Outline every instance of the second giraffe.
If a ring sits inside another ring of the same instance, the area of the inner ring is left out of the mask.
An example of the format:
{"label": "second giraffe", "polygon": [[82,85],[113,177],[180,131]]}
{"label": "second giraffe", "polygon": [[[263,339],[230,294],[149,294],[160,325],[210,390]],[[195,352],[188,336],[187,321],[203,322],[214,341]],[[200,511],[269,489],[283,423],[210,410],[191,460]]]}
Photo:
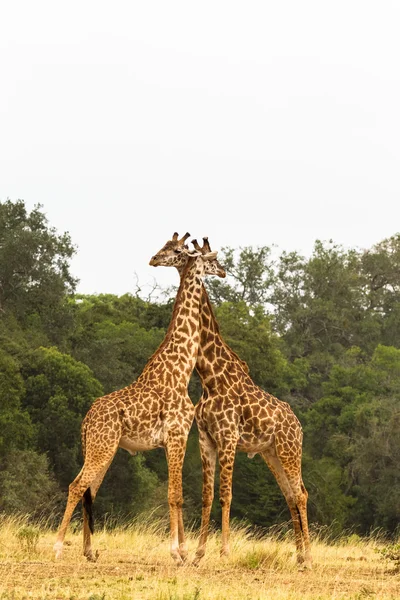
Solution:
{"label": "second giraffe", "polygon": [[[256,385],[250,376],[247,366],[222,338],[206,289],[203,284],[200,305],[200,342],[196,368],[202,382],[203,394],[195,409],[195,416],[198,427],[203,474],[203,502],[200,538],[194,564],[198,564],[205,553],[213,497],[216,461],[218,457],[220,472],[220,500],[222,508],[222,546],[221,555],[229,555],[229,519],[232,496],[232,477],[236,451],[247,452],[250,458],[259,453],[272,471],[289,507],[294,530],[298,564],[303,568],[312,568],[307,512],[307,501],[308,495],[303,482],[301,468],[303,435],[301,425],[289,405],[266,392]],[[178,243],[176,233],[172,240],[168,242],[157,255],[157,264],[165,266],[175,266],[182,272],[183,264],[174,265],[171,258]],[[194,240],[194,248],[205,256],[211,251],[207,238],[203,238],[203,248]],[[189,258],[189,250],[185,246],[187,254]]]}

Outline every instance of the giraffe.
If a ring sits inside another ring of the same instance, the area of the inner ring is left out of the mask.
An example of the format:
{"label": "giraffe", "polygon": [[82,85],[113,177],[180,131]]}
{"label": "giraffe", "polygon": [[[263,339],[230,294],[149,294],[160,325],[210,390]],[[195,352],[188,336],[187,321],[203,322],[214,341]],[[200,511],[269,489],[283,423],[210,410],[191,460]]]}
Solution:
{"label": "giraffe", "polygon": [[[203,474],[202,515],[199,543],[193,563],[197,566],[205,553],[211,510],[214,494],[215,465],[218,456],[220,471],[220,500],[222,508],[222,556],[229,555],[229,519],[232,496],[232,478],[236,451],[246,452],[250,459],[259,453],[272,472],[287,502],[291,515],[294,530],[298,565],[302,568],[311,568],[312,563],[307,518],[307,492],[302,479],[301,467],[303,435],[301,425],[289,405],[266,392],[254,383],[250,376],[248,367],[222,338],[209,297],[203,283],[201,296],[200,321],[200,342],[196,368],[202,382],[203,394],[195,409],[195,417],[199,433],[199,440]],[[203,238],[203,248],[196,241],[192,241],[196,250],[206,255],[211,249],[207,238]]]}
{"label": "giraffe", "polygon": [[[199,308],[203,277],[208,274],[219,274],[214,265],[217,253],[203,254],[195,250],[189,254],[181,252],[185,241],[191,234],[187,233],[180,239],[176,233],[173,240],[174,251],[170,258],[170,264],[181,268],[181,281],[175,301],[171,320],[164,339],[156,351],[150,358],[140,376],[131,385],[95,400],[85,417],[81,429],[84,464],[80,472],[70,485],[66,509],[59,529],[54,547],[57,559],[61,557],[66,531],[76,505],[82,498],[83,506],[83,553],[88,560],[95,561],[98,556],[93,553],[91,542],[93,527],[92,504],[103,479],[119,447],[133,453],[164,446],[168,465],[168,497],[170,517],[170,553],[176,564],[182,564],[187,555],[182,516],[182,469],[188,434],[194,418],[194,408],[187,391],[189,380],[195,365],[199,341]],[[153,257],[149,264],[157,266],[157,258]]]}

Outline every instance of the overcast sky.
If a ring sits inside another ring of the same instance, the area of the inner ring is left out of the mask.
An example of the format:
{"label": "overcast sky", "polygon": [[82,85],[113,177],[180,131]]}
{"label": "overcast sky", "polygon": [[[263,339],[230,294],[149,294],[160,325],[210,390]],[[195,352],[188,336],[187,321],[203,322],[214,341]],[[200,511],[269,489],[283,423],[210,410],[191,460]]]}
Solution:
{"label": "overcast sky", "polygon": [[131,1],[2,1],[0,5],[0,200],[23,198],[29,208],[41,202],[51,224],[61,232],[68,230],[79,250],[71,269],[80,279],[79,292],[124,294],[135,289],[135,271],[144,287],[155,279],[164,286],[178,283],[176,271],[147,266],[150,258],[176,230],[200,238],[207,234],[213,248],[276,245],[282,250],[298,250],[309,255],[316,239],[331,239],[346,246],[366,248],[400,230],[400,2],[383,0],[287,1]]}

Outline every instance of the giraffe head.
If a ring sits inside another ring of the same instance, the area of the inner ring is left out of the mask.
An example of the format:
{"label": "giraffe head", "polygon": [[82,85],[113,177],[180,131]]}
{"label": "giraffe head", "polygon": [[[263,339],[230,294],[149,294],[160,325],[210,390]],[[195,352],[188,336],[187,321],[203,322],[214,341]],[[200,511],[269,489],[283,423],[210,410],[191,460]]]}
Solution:
{"label": "giraffe head", "polygon": [[168,240],[164,246],[152,257],[149,264],[152,266],[174,266],[180,270],[186,265],[189,255],[189,251],[188,247],[185,243],[186,239],[191,236],[187,232],[183,237],[179,239],[179,235],[175,232],[171,240]]}
{"label": "giraffe head", "polygon": [[[217,254],[216,252],[212,252],[208,239],[208,237],[203,237],[203,246],[201,247],[198,243],[196,239],[192,240],[192,243],[194,247],[196,252],[200,253],[205,257],[212,254]],[[210,262],[206,274],[210,274],[218,276],[222,278],[226,278],[226,271],[219,262],[215,259]]]}
{"label": "giraffe head", "polygon": [[227,274],[216,258],[218,252],[212,252],[207,239],[207,244],[202,248],[196,243],[195,250],[190,250],[184,241],[191,235],[187,232],[180,240],[178,234],[174,233],[172,239],[168,241],[151,259],[149,264],[152,266],[173,266],[177,268],[179,272],[182,272],[188,261],[192,257],[202,256],[205,264],[205,275],[215,275],[223,278]]}

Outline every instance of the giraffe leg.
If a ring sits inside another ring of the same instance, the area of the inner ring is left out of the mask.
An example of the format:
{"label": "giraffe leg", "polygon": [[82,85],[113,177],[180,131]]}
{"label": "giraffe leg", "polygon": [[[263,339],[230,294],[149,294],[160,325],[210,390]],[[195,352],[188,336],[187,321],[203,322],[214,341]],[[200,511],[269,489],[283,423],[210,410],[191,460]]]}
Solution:
{"label": "giraffe leg", "polygon": [[63,548],[63,544],[67,528],[71,519],[74,510],[77,504],[90,484],[90,478],[85,470],[85,466],[72,483],[70,484],[69,489],[67,504],[61,524],[57,534],[57,538],[54,547],[56,559],[61,558]]}
{"label": "giraffe leg", "polygon": [[262,455],[274,476],[287,502],[291,515],[295,538],[297,557],[297,561],[299,565],[304,565],[305,568],[311,568],[311,559],[307,512],[307,493],[301,478],[301,472],[300,467],[294,470],[292,464],[290,470],[286,468],[278,456],[267,453],[263,453]]}
{"label": "giraffe leg", "polygon": [[227,440],[222,447],[218,448],[218,452],[220,471],[220,501],[222,509],[222,541],[221,556],[229,556],[230,550],[229,544],[230,530],[229,524],[230,518],[230,509],[232,497],[232,481],[236,447],[236,441],[231,440]]}
{"label": "giraffe leg", "polygon": [[170,435],[167,444],[166,452],[168,465],[168,497],[170,516],[170,552],[172,557],[177,565],[183,564],[183,559],[187,554],[185,542],[182,512],[183,499],[182,484],[182,471],[186,445],[186,439]]}
{"label": "giraffe leg", "polygon": [[188,553],[185,536],[183,518],[183,513],[182,506],[178,507],[178,535],[179,549],[179,553],[181,557],[183,562],[185,562],[187,558]]}
{"label": "giraffe leg", "polygon": [[305,549],[304,560],[304,564],[305,568],[310,569],[312,568],[312,562],[310,542],[308,522],[307,507],[308,493],[300,476],[299,490],[297,494],[297,506],[300,516],[300,520]]}
{"label": "giraffe leg", "polygon": [[[91,528],[89,524],[89,518],[83,502],[83,553],[87,560],[95,563],[98,557],[98,552],[93,553],[91,541],[92,533]],[[114,455],[102,470],[98,474],[90,486],[91,502],[94,502],[96,496],[99,488],[112,461],[114,457]]]}
{"label": "giraffe leg", "polygon": [[199,426],[199,440],[202,465],[203,482],[202,499],[202,516],[199,541],[198,546],[193,564],[197,566],[205,553],[206,544],[208,535],[210,515],[214,496],[214,488],[216,457],[216,449],[206,432],[202,431]]}
{"label": "giraffe leg", "polygon": [[100,464],[92,459],[88,453],[86,454],[85,463],[81,471],[72,483],[70,484],[69,489],[67,504],[62,521],[57,534],[56,542],[54,546],[54,550],[56,554],[56,558],[61,558],[64,540],[67,528],[70,522],[74,510],[77,504],[82,498],[86,491],[104,470],[106,466],[110,463],[117,449],[117,444],[110,450],[109,449],[107,458],[102,457]]}

